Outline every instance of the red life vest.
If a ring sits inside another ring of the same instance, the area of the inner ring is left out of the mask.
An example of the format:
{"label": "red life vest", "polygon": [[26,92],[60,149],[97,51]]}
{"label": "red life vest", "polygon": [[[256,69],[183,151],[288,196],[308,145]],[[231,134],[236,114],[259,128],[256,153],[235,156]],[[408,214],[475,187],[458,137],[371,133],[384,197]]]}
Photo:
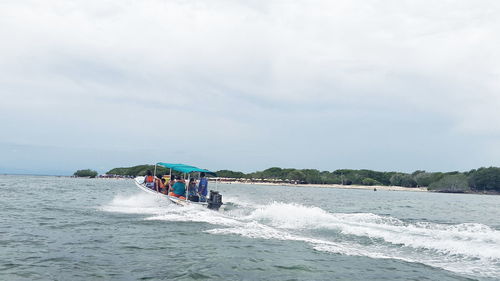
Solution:
{"label": "red life vest", "polygon": [[147,176],[146,178],[146,182],[153,182],[153,176]]}

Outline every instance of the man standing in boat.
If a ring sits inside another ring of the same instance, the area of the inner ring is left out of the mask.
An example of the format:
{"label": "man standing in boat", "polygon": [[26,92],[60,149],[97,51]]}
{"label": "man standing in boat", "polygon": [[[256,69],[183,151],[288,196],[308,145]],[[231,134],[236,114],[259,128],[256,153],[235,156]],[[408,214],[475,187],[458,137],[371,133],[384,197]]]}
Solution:
{"label": "man standing in boat", "polygon": [[204,172],[201,172],[200,175],[199,185],[198,188],[199,202],[206,202],[207,193],[208,187],[208,181]]}

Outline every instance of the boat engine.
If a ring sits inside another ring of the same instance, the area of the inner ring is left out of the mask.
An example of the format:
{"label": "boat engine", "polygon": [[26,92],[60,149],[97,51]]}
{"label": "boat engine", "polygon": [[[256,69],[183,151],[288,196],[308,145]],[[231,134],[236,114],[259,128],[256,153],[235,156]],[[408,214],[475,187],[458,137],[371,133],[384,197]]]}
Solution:
{"label": "boat engine", "polygon": [[222,196],[219,192],[211,190],[210,191],[209,197],[207,201],[208,205],[208,208],[214,210],[219,210],[220,206],[223,204],[222,200]]}

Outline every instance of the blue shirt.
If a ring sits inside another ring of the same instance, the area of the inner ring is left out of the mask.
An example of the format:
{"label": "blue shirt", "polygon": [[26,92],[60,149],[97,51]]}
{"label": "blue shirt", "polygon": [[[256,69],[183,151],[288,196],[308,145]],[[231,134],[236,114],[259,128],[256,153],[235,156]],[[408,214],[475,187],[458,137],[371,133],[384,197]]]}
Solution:
{"label": "blue shirt", "polygon": [[181,196],[185,196],[185,183],[179,182],[175,182],[172,188],[174,193]]}
{"label": "blue shirt", "polygon": [[198,191],[201,195],[206,196],[207,194],[207,190],[208,182],[207,178],[203,177],[204,178],[200,178],[199,182]]}

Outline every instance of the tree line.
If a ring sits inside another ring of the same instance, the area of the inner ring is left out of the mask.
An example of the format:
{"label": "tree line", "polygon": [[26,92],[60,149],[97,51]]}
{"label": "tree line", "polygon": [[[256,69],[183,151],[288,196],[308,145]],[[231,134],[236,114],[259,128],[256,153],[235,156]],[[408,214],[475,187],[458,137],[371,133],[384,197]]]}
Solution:
{"label": "tree line", "polygon": [[[484,167],[466,172],[427,172],[422,170],[418,170],[412,173],[392,172],[383,172],[364,169],[359,170],[349,169],[341,169],[333,171],[321,171],[314,169],[298,169],[273,167],[265,170],[248,173],[228,170],[220,170],[216,172],[219,177],[252,181],[257,180],[263,181],[268,180],[278,181],[287,183],[318,184],[362,185],[371,186],[375,185],[411,187],[426,187],[430,190],[445,192],[500,192],[500,168],[496,167]],[[147,170],[154,171],[154,165],[139,165],[134,167],[114,168],[106,173],[109,174],[128,176],[134,176],[145,175]],[[170,171],[163,167],[157,167],[157,174],[166,174]]]}
{"label": "tree line", "polygon": [[[154,171],[155,167],[154,165],[139,165],[131,167],[126,167],[114,168],[107,172],[105,173],[108,175],[131,176],[135,177],[138,176],[145,176],[148,170],[152,172]],[[162,175],[169,174],[169,169],[161,166],[157,166],[156,169],[156,174],[158,175]],[[180,175],[180,173],[175,171],[171,171],[173,175]]]}
{"label": "tree line", "polygon": [[270,179],[279,180],[285,182],[294,182],[308,184],[330,184],[353,185],[365,185],[370,186],[375,185],[413,187],[426,187],[430,190],[445,192],[500,192],[500,168],[494,167],[474,169],[467,172],[427,172],[423,170],[418,170],[412,173],[392,172],[383,172],[364,169],[359,170],[347,169],[341,169],[330,172],[313,169],[284,169],[277,167],[273,167],[268,169],[247,174],[228,170],[221,170],[217,172],[219,177],[246,179]]}

